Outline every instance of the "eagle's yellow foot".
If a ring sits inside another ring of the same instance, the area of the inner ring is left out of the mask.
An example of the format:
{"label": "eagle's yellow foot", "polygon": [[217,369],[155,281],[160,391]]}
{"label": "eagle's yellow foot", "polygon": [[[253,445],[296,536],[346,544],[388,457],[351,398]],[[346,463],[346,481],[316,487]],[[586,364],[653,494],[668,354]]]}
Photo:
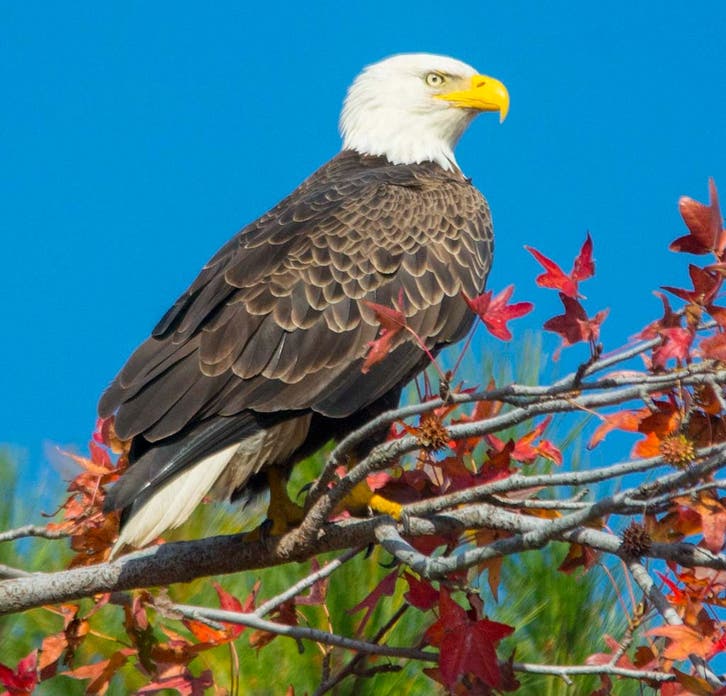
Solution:
{"label": "eagle's yellow foot", "polygon": [[291,500],[287,492],[286,480],[277,469],[269,469],[267,474],[270,497],[267,513],[267,521],[246,535],[246,541],[257,541],[272,536],[281,536],[302,522],[304,515],[304,509]]}
{"label": "eagle's yellow foot", "polygon": [[403,507],[401,504],[392,501],[377,493],[373,492],[365,481],[357,484],[345,497],[338,506],[339,510],[348,510],[355,513],[361,513],[370,510],[377,513],[389,515],[398,521],[402,519]]}

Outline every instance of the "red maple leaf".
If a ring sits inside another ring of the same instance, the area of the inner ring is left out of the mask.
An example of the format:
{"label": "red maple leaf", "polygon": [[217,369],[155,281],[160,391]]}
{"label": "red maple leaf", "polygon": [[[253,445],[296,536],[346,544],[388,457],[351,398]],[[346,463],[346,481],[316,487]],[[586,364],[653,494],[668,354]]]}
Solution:
{"label": "red maple leaf", "polygon": [[703,632],[684,624],[657,627],[649,630],[644,635],[648,636],[656,636],[665,637],[670,640],[662,654],[666,659],[678,661],[688,659],[691,654],[708,659],[720,651],[723,634],[714,630]]}
{"label": "red maple leaf", "polygon": [[549,416],[538,425],[531,431],[517,440],[511,455],[514,460],[525,463],[530,463],[534,461],[539,457],[547,459],[558,465],[562,464],[563,458],[559,449],[548,440],[540,440],[539,444],[534,444],[536,440],[539,440],[553,418]]}
{"label": "red maple leaf", "polygon": [[532,311],[534,305],[529,302],[508,303],[514,291],[514,286],[510,285],[497,295],[493,297],[492,291],[488,291],[470,300],[463,292],[462,295],[469,306],[479,317],[491,334],[502,340],[511,341],[512,335],[507,325],[508,321],[521,317]]}
{"label": "red maple leaf", "polygon": [[568,275],[553,261],[532,247],[524,246],[544,268],[546,272],[536,277],[536,283],[541,287],[556,289],[571,298],[575,299],[579,297],[578,286],[579,282],[588,279],[594,275],[595,268],[592,256],[593,246],[592,239],[588,233],[585,241],[574,261],[572,270]]}
{"label": "red maple leaf", "polygon": [[564,347],[582,341],[597,342],[599,338],[600,326],[607,316],[609,309],[601,310],[592,319],[588,318],[584,308],[579,301],[562,292],[559,295],[564,307],[565,313],[552,318],[546,321],[543,327],[546,330],[559,334],[562,338]]}
{"label": "red maple leaf", "polygon": [[667,286],[662,287],[667,291],[686,301],[705,307],[710,306],[718,293],[723,282],[723,276],[716,272],[701,268],[690,263],[689,268],[689,273],[693,286],[693,290],[688,290]]}
{"label": "red maple leaf", "polygon": [[86,688],[86,693],[93,694],[105,693],[108,688],[109,682],[118,671],[128,660],[132,656],[137,654],[136,648],[122,648],[112,654],[110,658],[99,661],[91,664],[80,666],[72,670],[61,673],[74,679],[83,680],[90,680]]}
{"label": "red maple leaf", "polygon": [[[301,595],[295,598],[295,605],[305,605],[309,606],[324,605],[327,595],[329,578],[322,578],[313,583],[308,594],[303,596]],[[316,558],[311,558],[311,569],[314,574],[322,568]]]}
{"label": "red maple leaf", "polygon": [[491,687],[498,688],[502,685],[502,677],[495,649],[498,642],[513,632],[513,627],[486,619],[473,620],[466,611],[451,598],[446,588],[441,588],[439,600],[439,619],[426,631],[425,638],[428,643],[439,648],[439,670],[444,683],[449,689],[453,688],[461,677],[467,674],[473,674]]}
{"label": "red maple leaf", "polygon": [[6,693],[10,696],[28,696],[32,694],[38,682],[38,651],[36,649],[19,661],[15,670],[13,670],[0,662],[0,683],[7,689]]}
{"label": "red maple leaf", "polygon": [[645,408],[637,411],[620,411],[603,416],[603,421],[595,430],[587,446],[591,450],[598,445],[612,430],[618,429],[631,432],[638,432],[640,424],[644,417],[650,413],[649,409]]}
{"label": "red maple leaf", "polygon": [[[233,623],[221,622],[224,628],[215,628],[204,622],[193,619],[184,619],[183,622],[199,642],[198,648],[202,649],[227,643],[237,638],[245,630],[245,626]],[[244,603],[228,592],[218,583],[214,581],[213,586],[218,596],[221,608],[228,611],[247,613],[254,609],[256,597],[260,586],[260,581],[257,581]]]}
{"label": "red maple leaf", "polygon": [[593,567],[600,557],[599,553],[589,546],[575,543],[571,543],[567,555],[558,568],[558,570],[564,573],[569,574],[573,572],[578,568],[582,568],[586,571]]}
{"label": "red maple leaf", "polygon": [[367,301],[364,303],[373,310],[381,327],[379,338],[368,343],[368,351],[361,371],[366,374],[373,365],[383,360],[391,350],[394,340],[402,330],[407,327],[407,319],[401,310]]}
{"label": "red maple leaf", "polygon": [[436,604],[439,598],[439,593],[428,581],[417,578],[408,572],[404,572],[403,576],[409,586],[409,590],[403,595],[408,603],[423,611],[427,611],[433,608]]}
{"label": "red maple leaf", "polygon": [[678,327],[664,328],[659,332],[663,339],[662,344],[653,350],[652,367],[659,369],[665,369],[666,365],[669,360],[674,359],[679,362],[683,362],[688,361],[691,347],[694,337],[694,332],[689,329]]}
{"label": "red maple leaf", "polygon": [[366,612],[357,631],[357,636],[362,633],[376,606],[380,599],[384,596],[389,596],[393,595],[398,574],[398,570],[396,569],[384,578],[361,602],[351,609],[347,610],[349,614],[354,614],[366,608]]}
{"label": "red maple leaf", "polygon": [[703,357],[713,359],[722,362],[726,362],[726,333],[720,332],[713,336],[703,339],[700,344],[700,350]]}
{"label": "red maple leaf", "polygon": [[712,177],[709,181],[709,204],[706,205],[685,196],[679,200],[679,211],[690,233],[677,239],[669,246],[670,250],[701,255],[713,252],[719,260],[723,262],[724,250],[726,246],[726,230],[723,230],[717,190]]}
{"label": "red maple leaf", "polygon": [[[293,598],[284,602],[278,606],[271,612],[270,619],[279,624],[294,626],[298,626],[298,619],[296,607],[296,600]],[[249,642],[250,647],[257,649],[258,651],[270,643],[280,635],[262,629],[254,630],[250,637]]]}
{"label": "red maple leaf", "polygon": [[594,261],[592,257],[593,247],[593,243],[590,235],[588,231],[586,239],[578,255],[575,259],[571,276],[575,280],[579,282],[587,279],[593,276],[595,272],[595,268]]}
{"label": "red maple leaf", "polygon": [[703,491],[695,496],[684,496],[674,499],[675,502],[698,514],[700,518],[704,544],[711,552],[720,553],[724,547],[726,536],[726,499],[720,498],[711,492]]}
{"label": "red maple leaf", "polygon": [[656,291],[653,294],[660,298],[664,307],[664,313],[662,318],[652,322],[641,331],[637,338],[645,340],[653,338],[659,335],[660,331],[665,328],[679,327],[681,324],[681,319],[680,315],[672,311],[668,297],[662,293]]}
{"label": "red maple leaf", "polygon": [[198,677],[194,676],[186,665],[166,665],[152,682],[142,687],[134,693],[141,696],[150,696],[154,694],[175,692],[183,696],[202,696],[210,687],[214,686],[214,678],[211,670],[205,670]]}

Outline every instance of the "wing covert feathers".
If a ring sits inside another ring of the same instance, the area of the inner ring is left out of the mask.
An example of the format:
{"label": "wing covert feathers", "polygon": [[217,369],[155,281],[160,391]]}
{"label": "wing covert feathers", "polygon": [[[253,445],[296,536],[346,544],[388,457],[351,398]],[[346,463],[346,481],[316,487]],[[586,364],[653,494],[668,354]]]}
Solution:
{"label": "wing covert feathers", "polygon": [[[474,320],[460,293],[473,297],[483,290],[492,255],[492,225],[486,200],[458,171],[445,171],[433,162],[393,166],[384,159],[344,151],[315,173],[281,203],[236,235],[212,258],[131,357],[102,397],[98,408],[102,418],[115,414],[115,430],[121,439],[132,440],[131,468],[109,493],[107,508],[124,508],[124,528],[118,544],[144,545],[164,530],[180,523],[210,490],[233,492],[261,467],[284,463],[305,443],[311,418],[349,419],[384,403],[427,364],[421,348],[403,331],[389,356],[363,374],[361,369],[368,344],[376,338],[380,327],[368,302],[402,309],[409,325],[432,352],[463,337]],[[278,440],[273,448],[268,437],[272,432]]]}
{"label": "wing covert feathers", "polygon": [[[245,229],[220,250],[154,329],[153,335],[134,353],[102,398],[99,409],[103,417],[116,411],[119,436],[128,439],[140,434],[154,441],[175,435],[202,418],[250,409],[266,413],[282,410],[311,409],[332,417],[345,417],[367,405],[365,400],[378,391],[365,382],[383,377],[383,392],[396,386],[418,365],[418,353],[404,350],[397,374],[362,375],[359,368],[368,343],[376,338],[379,326],[364,300],[392,307],[401,292],[409,324],[433,348],[459,339],[472,322],[459,295],[462,290],[472,297],[482,290],[491,259],[492,234],[489,210],[482,196],[458,172],[446,172],[434,164],[390,165],[384,159],[343,152],[304,182],[293,194]],[[350,390],[347,399],[330,398],[329,389]]]}

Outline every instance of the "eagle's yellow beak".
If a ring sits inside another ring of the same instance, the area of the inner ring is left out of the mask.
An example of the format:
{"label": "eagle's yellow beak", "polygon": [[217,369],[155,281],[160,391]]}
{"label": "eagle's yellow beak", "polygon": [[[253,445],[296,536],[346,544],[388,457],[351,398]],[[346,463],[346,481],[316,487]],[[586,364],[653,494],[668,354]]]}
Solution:
{"label": "eagle's yellow beak", "polygon": [[468,88],[453,91],[436,95],[436,97],[447,101],[456,107],[472,109],[480,111],[498,111],[500,115],[500,122],[503,122],[507,115],[509,108],[509,94],[503,83],[492,77],[477,74],[470,78],[470,84]]}

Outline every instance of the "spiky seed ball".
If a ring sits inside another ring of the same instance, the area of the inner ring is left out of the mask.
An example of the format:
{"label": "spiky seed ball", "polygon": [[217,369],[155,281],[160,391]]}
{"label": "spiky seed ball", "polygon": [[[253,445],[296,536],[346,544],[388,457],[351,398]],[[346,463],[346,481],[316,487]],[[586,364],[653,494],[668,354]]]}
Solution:
{"label": "spiky seed ball", "polygon": [[661,441],[659,449],[665,461],[670,464],[678,466],[685,466],[690,463],[695,459],[695,449],[693,444],[684,434],[674,434],[666,437]]}
{"label": "spiky seed ball", "polygon": [[430,451],[435,451],[441,449],[447,445],[450,439],[448,431],[436,414],[430,413],[423,416],[418,431],[418,440],[421,447]]}
{"label": "spiky seed ball", "polygon": [[626,556],[635,558],[644,555],[650,550],[652,543],[651,537],[642,525],[633,521],[622,533],[621,553]]}

